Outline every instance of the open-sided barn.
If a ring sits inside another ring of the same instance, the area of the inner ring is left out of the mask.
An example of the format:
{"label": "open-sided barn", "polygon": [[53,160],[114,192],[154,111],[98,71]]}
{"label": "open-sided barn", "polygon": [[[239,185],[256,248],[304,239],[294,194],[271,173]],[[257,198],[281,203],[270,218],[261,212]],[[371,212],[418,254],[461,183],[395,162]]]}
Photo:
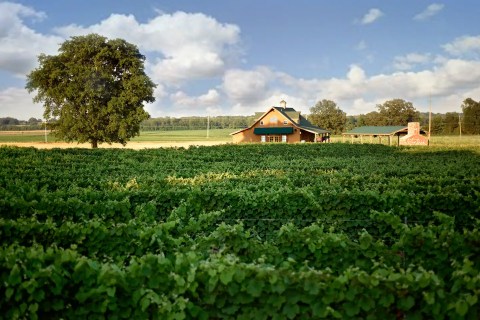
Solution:
{"label": "open-sided barn", "polygon": [[[355,128],[347,132],[343,133],[342,132],[343,142],[348,135],[350,138],[352,143],[354,142],[354,138],[360,138],[360,143],[367,142],[372,143],[374,138],[378,138],[380,143],[382,142],[382,138],[386,138],[388,140],[388,144],[391,145],[395,136],[397,139],[397,145],[401,145],[402,137],[416,136],[416,141],[420,141],[423,143],[414,143],[417,144],[428,144],[424,137],[419,135],[427,132],[420,129],[420,126],[418,122],[412,122],[405,126],[364,126]],[[365,138],[369,138],[369,140],[364,140]]]}

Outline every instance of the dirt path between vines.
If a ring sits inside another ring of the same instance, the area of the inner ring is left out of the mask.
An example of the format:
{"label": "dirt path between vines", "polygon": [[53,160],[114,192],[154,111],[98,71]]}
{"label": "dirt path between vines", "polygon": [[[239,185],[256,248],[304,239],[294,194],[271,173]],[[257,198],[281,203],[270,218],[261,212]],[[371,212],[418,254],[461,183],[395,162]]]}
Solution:
{"label": "dirt path between vines", "polygon": [[[186,141],[184,142],[128,142],[125,147],[120,144],[114,144],[110,145],[105,143],[99,145],[99,148],[109,148],[132,149],[136,150],[158,148],[181,148],[179,147],[187,148],[191,146],[210,146],[230,143],[226,141]],[[50,143],[40,142],[0,142],[0,146],[9,146],[28,147],[32,147],[40,149],[67,148],[91,148],[90,144],[86,143],[80,144],[74,143],[54,142]]]}

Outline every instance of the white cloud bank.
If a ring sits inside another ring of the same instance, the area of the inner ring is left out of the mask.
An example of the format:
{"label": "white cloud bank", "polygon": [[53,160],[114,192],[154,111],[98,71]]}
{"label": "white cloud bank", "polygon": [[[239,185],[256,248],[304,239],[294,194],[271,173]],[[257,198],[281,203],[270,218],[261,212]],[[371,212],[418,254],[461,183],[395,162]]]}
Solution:
{"label": "white cloud bank", "polygon": [[[375,110],[375,105],[388,99],[401,98],[414,102],[416,109],[425,110],[429,94],[433,97],[435,113],[460,110],[461,102],[468,97],[480,99],[480,36],[462,36],[442,46],[445,56],[417,52],[391,58],[395,72],[370,75],[360,64],[353,64],[346,69],[344,76],[333,78],[321,78],[305,79],[294,77],[272,67],[257,66],[250,68],[240,68],[236,49],[241,43],[240,30],[238,26],[218,22],[213,18],[200,13],[191,14],[180,12],[169,14],[161,13],[143,24],[130,15],[113,15],[93,26],[77,26],[73,25],[57,28],[55,35],[36,32],[25,23],[29,19],[45,19],[46,15],[21,4],[0,3],[0,72],[16,76],[24,76],[36,63],[36,57],[40,52],[54,53],[62,41],[70,36],[95,32],[111,37],[121,37],[138,45],[147,56],[147,72],[158,85],[155,91],[156,103],[145,106],[152,116],[176,116],[216,114],[251,114],[256,111],[262,111],[284,99],[292,107],[305,113],[320,99],[333,99],[348,114],[368,113]],[[25,119],[32,117],[41,118],[43,111],[41,106],[33,104],[31,95],[23,88],[9,87],[0,90],[0,117],[9,116]],[[372,23],[383,14],[373,9],[363,19],[364,23]],[[209,84],[197,97],[188,91],[198,83]]]}
{"label": "white cloud bank", "polygon": [[187,80],[206,78],[221,76],[228,66],[230,61],[235,59],[231,47],[237,45],[240,39],[240,28],[236,25],[220,23],[213,18],[200,13],[176,12],[172,14],[161,13],[147,23],[140,23],[131,15],[124,15],[114,14],[97,24],[86,27],[71,25],[55,29],[58,33],[66,37],[74,35],[83,35],[91,33],[98,33],[111,38],[122,38],[139,46],[142,51],[146,51],[151,56],[155,56],[153,64],[150,60],[153,80],[167,84],[177,84]]}
{"label": "white cloud bank", "polygon": [[452,42],[444,45],[443,47],[445,51],[454,56],[458,56],[469,55],[473,54],[476,55],[480,55],[480,35],[478,36],[465,36],[457,38]]}
{"label": "white cloud bank", "polygon": [[431,61],[431,55],[427,53],[427,54],[414,53],[410,53],[404,56],[396,56],[394,59],[394,67],[395,69],[404,71],[413,69],[416,66],[420,64],[425,64]]}
{"label": "white cloud bank", "polygon": [[42,52],[49,54],[53,53],[57,50],[58,44],[64,40],[60,37],[51,35],[43,35],[36,32],[27,26],[24,21],[27,20],[41,20],[46,18],[46,14],[20,4],[7,2],[0,2],[0,69],[21,77],[31,70],[35,66],[38,54]]}

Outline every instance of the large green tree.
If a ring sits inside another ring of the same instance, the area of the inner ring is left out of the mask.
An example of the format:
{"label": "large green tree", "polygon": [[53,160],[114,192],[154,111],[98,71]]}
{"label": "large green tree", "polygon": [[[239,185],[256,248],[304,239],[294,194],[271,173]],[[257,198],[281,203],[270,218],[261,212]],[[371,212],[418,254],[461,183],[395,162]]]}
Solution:
{"label": "large green tree", "polygon": [[381,125],[385,126],[390,125],[406,125],[410,122],[420,120],[420,115],[418,111],[413,107],[413,104],[402,99],[395,99],[386,101],[382,104],[377,105],[379,120],[377,125]]}
{"label": "large green tree", "polygon": [[144,57],[136,46],[121,39],[110,40],[97,34],[91,34],[86,36],[73,37],[61,44],[58,55],[51,56],[43,54],[39,56],[39,66],[28,75],[26,88],[31,92],[36,91],[35,102],[44,102],[44,119],[52,120],[52,128],[57,136],[66,141],[90,142],[93,149],[98,147],[98,143],[120,143],[125,145],[129,139],[139,133],[140,123],[149,117],[148,113],[143,109],[144,103],[154,101],[153,91],[156,86],[144,72]]}
{"label": "large green tree", "polygon": [[476,101],[468,97],[463,103],[462,107],[463,113],[463,126],[462,131],[467,134],[480,134],[480,101]]}
{"label": "large green tree", "polygon": [[359,126],[363,125],[368,126],[378,126],[383,125],[384,122],[383,119],[377,111],[373,111],[364,115],[362,121],[363,124],[359,124]]}
{"label": "large green tree", "polygon": [[311,123],[330,131],[334,134],[338,134],[343,132],[345,128],[347,119],[346,117],[346,113],[339,108],[334,101],[324,99],[317,102],[310,110],[311,113],[308,118]]}
{"label": "large green tree", "polygon": [[445,116],[444,123],[444,133],[447,134],[458,134],[459,132],[459,128],[460,116],[461,115],[456,112],[447,112]]}

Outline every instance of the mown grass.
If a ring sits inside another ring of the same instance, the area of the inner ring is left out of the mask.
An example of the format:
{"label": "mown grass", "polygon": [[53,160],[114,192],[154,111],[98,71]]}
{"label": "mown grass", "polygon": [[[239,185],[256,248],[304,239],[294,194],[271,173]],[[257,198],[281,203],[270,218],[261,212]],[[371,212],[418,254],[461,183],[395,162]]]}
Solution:
{"label": "mown grass", "polygon": [[206,130],[187,130],[165,131],[144,131],[140,133],[140,136],[135,137],[130,141],[139,142],[174,142],[197,141],[206,141],[210,140],[215,141],[232,141],[232,137],[229,134],[237,130],[234,129],[211,129],[208,133],[208,139]]}
{"label": "mown grass", "polygon": [[[430,136],[430,146],[441,147],[446,147],[450,146],[461,147],[480,146],[480,135],[464,135],[460,136]],[[331,139],[332,142],[340,142],[351,143],[351,138],[346,136],[343,140],[343,137],[339,135],[337,136],[332,136]],[[362,142],[366,144],[369,143],[379,144],[379,138],[373,138],[372,143],[370,137],[364,137]],[[397,137],[393,137],[391,142],[393,147],[397,145]],[[381,143],[381,144],[388,145],[388,141],[387,137],[383,137]],[[360,138],[354,138],[353,141],[354,144],[360,144],[361,142]]]}
{"label": "mown grass", "polygon": [[[45,132],[40,130],[34,130],[30,131],[0,131],[0,143],[3,142],[45,142]],[[60,141],[54,135],[47,131],[47,142],[56,142]]]}
{"label": "mown grass", "polygon": [[[140,135],[130,140],[133,142],[174,142],[197,141],[225,141],[229,142],[233,139],[229,134],[235,131],[235,129],[210,129],[207,137],[207,130],[189,130],[167,131],[144,131],[140,133]],[[45,133],[42,131],[22,131],[16,132],[11,131],[7,132],[0,132],[0,142],[45,142]],[[47,142],[60,142],[53,134],[49,133],[47,135]]]}

